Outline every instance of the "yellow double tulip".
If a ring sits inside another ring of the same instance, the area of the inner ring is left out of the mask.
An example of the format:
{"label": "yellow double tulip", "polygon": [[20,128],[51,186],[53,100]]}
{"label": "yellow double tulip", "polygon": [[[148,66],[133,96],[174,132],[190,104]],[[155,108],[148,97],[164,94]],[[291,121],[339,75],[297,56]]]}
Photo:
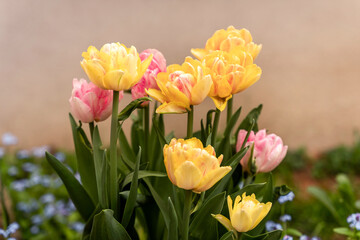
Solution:
{"label": "yellow double tulip", "polygon": [[165,145],[163,150],[164,154],[164,162],[168,176],[172,183],[178,187],[198,193],[205,191],[212,187],[217,182],[224,177],[227,173],[231,171],[231,166],[219,167],[223,158],[223,154],[217,158],[213,147],[209,145],[205,149],[199,139],[195,138],[186,140],[173,138],[169,145]]}
{"label": "yellow double tulip", "polygon": [[158,73],[157,78],[157,84],[160,89],[161,90],[151,89],[146,90],[147,94],[163,104],[157,108],[156,113],[184,113],[190,110],[190,105],[198,105],[205,99],[209,92],[212,85],[212,80],[210,74],[206,70],[200,61],[192,59],[191,57],[187,57],[182,65],[174,64],[167,67],[167,71]]}
{"label": "yellow double tulip", "polygon": [[82,53],[83,59],[81,65],[91,81],[100,88],[119,91],[129,89],[139,81],[145,72],[152,60],[152,55],[150,56],[142,62],[136,49],[133,45],[129,49],[125,45],[118,43],[107,43],[99,51],[94,46],[90,46],[87,51]]}
{"label": "yellow double tulip", "polygon": [[213,100],[217,108],[222,112],[225,108],[228,100],[232,98],[232,95],[242,91],[249,87],[260,79],[261,73],[262,73],[261,68],[254,64],[252,56],[246,52],[242,51],[241,48],[233,48],[230,52],[218,51],[214,51],[206,55],[203,61],[204,63],[210,70],[213,82],[209,95]]}
{"label": "yellow double tulip", "polygon": [[268,202],[265,204],[259,202],[256,198],[254,193],[250,196],[246,196],[246,193],[243,193],[242,200],[239,194],[235,199],[234,206],[232,200],[230,196],[228,196],[227,200],[229,212],[230,220],[222,215],[221,214],[213,215],[214,219],[215,218],[230,231],[237,232],[245,232],[249,231],[253,229],[261,222],[271,209],[272,203]]}
{"label": "yellow double tulip", "polygon": [[252,37],[250,33],[247,29],[239,29],[241,30],[236,29],[232,26],[228,26],[227,30],[223,29],[216,31],[211,38],[208,39],[204,49],[192,49],[191,51],[193,55],[197,58],[201,60],[209,53],[213,51],[219,50],[228,52],[232,50],[233,48],[238,47],[242,50],[249,53],[255,60],[263,45],[257,45],[252,41]]}

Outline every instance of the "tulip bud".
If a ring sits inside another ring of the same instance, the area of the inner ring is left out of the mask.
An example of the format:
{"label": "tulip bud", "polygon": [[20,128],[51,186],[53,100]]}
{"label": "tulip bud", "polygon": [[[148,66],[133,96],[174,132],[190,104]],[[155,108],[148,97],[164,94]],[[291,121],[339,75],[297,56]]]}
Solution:
{"label": "tulip bud", "polygon": [[[72,94],[69,100],[72,114],[81,121],[85,123],[89,123],[94,121],[98,121],[97,122],[106,120],[111,114],[112,110],[113,92],[110,90],[104,90],[98,87],[92,83],[88,83],[83,79],[73,79],[73,87]],[[119,97],[119,102],[123,96],[123,92],[120,92]]]}
{"label": "tulip bud", "polygon": [[[253,131],[249,134],[249,137],[245,145],[246,146],[254,145],[253,157],[257,171],[257,173],[262,172],[269,172],[276,168],[281,162],[284,158],[287,152],[288,146],[284,146],[281,138],[275,134],[271,134],[267,135],[265,129],[264,129],[257,132],[255,135]],[[236,150],[239,151],[244,141],[245,137],[247,133],[245,130],[240,130],[238,136]],[[249,158],[251,154],[249,150],[245,155],[240,162],[244,170],[247,170]]]}

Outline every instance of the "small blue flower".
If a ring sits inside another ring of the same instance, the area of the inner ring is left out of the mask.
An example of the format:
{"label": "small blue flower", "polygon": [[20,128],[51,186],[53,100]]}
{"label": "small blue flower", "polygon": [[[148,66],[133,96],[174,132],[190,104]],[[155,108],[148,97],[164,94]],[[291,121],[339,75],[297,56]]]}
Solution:
{"label": "small blue flower", "polygon": [[291,221],[292,218],[291,217],[289,214],[285,214],[281,216],[280,217],[280,221],[284,222]]}
{"label": "small blue flower", "polygon": [[60,162],[64,162],[66,159],[66,155],[62,152],[56,152],[54,155]]}
{"label": "small blue flower", "polygon": [[43,218],[39,215],[35,215],[31,217],[31,222],[35,225],[39,225],[43,222]]}
{"label": "small blue flower", "polygon": [[282,204],[288,201],[293,201],[293,200],[295,196],[295,195],[292,191],[287,194],[288,195],[281,196],[278,198],[278,202],[281,204]]}
{"label": "small blue flower", "polygon": [[50,147],[46,145],[38,147],[36,147],[32,149],[33,156],[38,158],[42,158],[45,157],[45,152],[49,152],[50,151]]}
{"label": "small blue flower", "polygon": [[5,149],[2,147],[0,147],[0,158],[3,158],[5,155]]}
{"label": "small blue flower", "polygon": [[8,170],[8,175],[13,177],[18,175],[19,173],[19,169],[15,166],[11,166]]}
{"label": "small blue flower", "polygon": [[43,175],[41,179],[41,182],[40,182],[42,186],[46,187],[50,187],[51,183],[51,178],[47,175]]}
{"label": "small blue flower", "polygon": [[47,204],[44,209],[44,216],[47,218],[52,218],[54,215],[55,217],[55,215],[57,211],[56,207],[52,204]]}
{"label": "small blue flower", "polygon": [[72,201],[70,199],[67,205],[68,209],[72,212],[76,210],[76,208]]}
{"label": "small blue flower", "polygon": [[37,226],[33,226],[30,228],[30,232],[34,235],[38,234],[40,231],[39,227]]}
{"label": "small blue flower", "polygon": [[293,237],[288,235],[285,235],[282,240],[293,240]]}
{"label": "small blue flower", "polygon": [[2,144],[6,146],[16,145],[18,142],[18,138],[14,135],[11,133],[7,132],[2,135]]}
{"label": "small blue flower", "polygon": [[300,236],[299,240],[310,240],[310,237],[306,236],[308,235],[303,235],[301,236]]}
{"label": "small blue flower", "polygon": [[360,213],[355,213],[348,216],[347,221],[350,227],[350,228],[358,230],[360,230]]}
{"label": "small blue flower", "polygon": [[76,231],[77,232],[82,232],[85,226],[85,224],[80,222],[75,222],[71,224],[70,228]]}
{"label": "small blue flower", "polygon": [[312,237],[311,240],[322,240],[318,237]]}
{"label": "small blue flower", "polygon": [[282,230],[282,228],[281,224],[276,223],[273,221],[267,221],[265,225],[267,233],[268,232],[276,230]]}
{"label": "small blue flower", "polygon": [[28,162],[27,162],[22,165],[22,169],[26,172],[36,172],[34,171],[38,170],[38,166],[36,164]]}
{"label": "small blue flower", "polygon": [[17,203],[16,208],[20,211],[24,212],[25,213],[30,213],[38,209],[39,209],[39,205],[38,202],[33,199],[28,203],[24,202],[21,202]]}
{"label": "small blue flower", "polygon": [[27,179],[21,179],[19,180],[14,181],[10,184],[10,188],[11,188],[16,191],[20,191],[18,192],[24,191],[28,186],[29,188],[29,183]]}
{"label": "small blue flower", "polygon": [[16,155],[17,159],[22,160],[22,159],[26,159],[30,158],[30,152],[27,150],[21,150],[17,151]]}
{"label": "small blue flower", "polygon": [[4,238],[10,240],[10,239],[14,239],[17,240],[14,238],[7,238],[12,234],[16,232],[19,228],[19,224],[15,222],[13,223],[11,223],[6,230],[0,229],[0,236],[2,235]]}
{"label": "small blue flower", "polygon": [[49,193],[46,194],[40,197],[40,202],[44,203],[42,204],[50,203],[55,201],[55,196],[53,194]]}

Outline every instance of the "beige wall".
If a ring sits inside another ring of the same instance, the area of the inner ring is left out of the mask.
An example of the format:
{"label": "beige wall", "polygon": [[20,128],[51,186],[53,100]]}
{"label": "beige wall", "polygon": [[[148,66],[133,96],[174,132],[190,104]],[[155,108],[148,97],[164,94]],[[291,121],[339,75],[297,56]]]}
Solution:
{"label": "beige wall", "polygon": [[[163,52],[169,63],[180,63],[193,47],[203,47],[207,38],[216,30],[231,25],[248,28],[252,33],[256,43],[263,43],[263,49],[256,62],[264,70],[261,80],[248,90],[235,97],[236,106],[243,105],[246,112],[260,103],[264,103],[264,109],[260,122],[261,126],[280,135],[291,148],[305,145],[312,151],[318,151],[340,143],[350,143],[353,139],[353,131],[360,128],[360,0],[337,0],[293,1],[289,0],[233,1],[187,0],[115,1],[1,0],[0,5],[0,112],[0,134],[9,130],[20,137],[20,145],[27,148],[43,144],[49,144],[70,149],[72,143],[67,116],[69,109],[68,103],[73,77],[86,77],[80,66],[81,54],[90,44],[100,48],[103,43],[118,41],[130,45],[135,45],[139,51],[148,48],[156,48]],[[185,123],[179,128],[179,118],[185,122],[185,116],[166,116],[169,121],[168,130],[176,127],[176,133],[181,134],[185,129]],[[214,106],[210,100],[196,111],[197,120],[204,115],[208,108]]]}

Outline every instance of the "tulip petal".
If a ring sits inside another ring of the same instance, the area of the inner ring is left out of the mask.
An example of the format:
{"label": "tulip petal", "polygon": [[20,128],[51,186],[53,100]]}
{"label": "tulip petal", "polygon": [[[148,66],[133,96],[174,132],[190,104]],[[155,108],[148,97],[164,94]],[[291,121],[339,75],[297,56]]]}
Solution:
{"label": "tulip petal", "polygon": [[190,100],[184,93],[179,90],[174,86],[173,85],[168,83],[166,86],[169,93],[168,97],[170,102],[173,102],[182,103],[182,106],[186,107],[189,111],[190,109]]}
{"label": "tulip petal", "polygon": [[193,163],[189,161],[186,161],[180,165],[175,171],[175,176],[178,188],[179,187],[188,190],[194,190],[194,188],[198,185],[201,180],[201,174],[198,168]]}
{"label": "tulip petal", "polygon": [[[254,228],[262,221],[269,212],[271,208],[272,204],[273,203],[269,202],[265,204],[262,203],[261,213],[259,213],[257,217],[255,223],[254,221],[253,228]],[[253,220],[255,220],[254,218]]]}
{"label": "tulip petal", "polygon": [[140,67],[138,70],[138,76],[137,76],[139,80],[142,76],[143,76],[145,72],[148,68],[153,58],[153,54],[149,54],[151,55],[146,59],[141,62]]}
{"label": "tulip petal", "polygon": [[95,61],[89,60],[90,61],[85,60],[81,60],[81,65],[83,69],[88,76],[91,81],[96,85],[101,88],[106,89],[106,88],[103,84],[104,76],[105,72],[103,68],[100,64]]}
{"label": "tulip petal", "polygon": [[186,113],[187,111],[188,110],[180,105],[182,104],[178,104],[174,102],[167,103],[165,102],[156,109],[156,113],[162,114],[171,113]]}
{"label": "tulip petal", "polygon": [[196,84],[191,91],[191,105],[197,105],[203,102],[203,101],[209,93],[210,89],[212,85],[212,80],[210,75],[207,75],[202,78],[203,79],[198,79],[197,83]]}
{"label": "tulip petal", "polygon": [[195,189],[195,191],[200,192],[201,192],[205,191],[209,189],[216,183],[221,179],[228,173],[230,172],[232,168],[229,166],[225,166],[227,167],[221,167],[214,170],[208,173],[202,178],[200,183],[199,184]]}
{"label": "tulip petal", "polygon": [[241,209],[237,211],[233,211],[233,213],[231,219],[231,223],[234,228],[239,232],[246,232],[250,230],[251,230],[252,224],[252,219],[248,212],[244,209]]}
{"label": "tulip petal", "polygon": [[198,48],[196,49],[191,49],[191,52],[197,59],[202,60],[208,52],[208,51],[204,49],[200,49]]}
{"label": "tulip petal", "polygon": [[166,97],[161,91],[154,89],[145,89],[145,91],[149,96],[153,98],[157,101],[161,103],[167,102],[166,101]]}
{"label": "tulip petal", "polygon": [[218,110],[222,111],[226,108],[227,102],[228,100],[232,98],[232,95],[231,95],[226,98],[222,98],[215,96],[216,97],[212,96],[211,98],[213,101],[217,109],[220,109]]}
{"label": "tulip petal", "polygon": [[120,70],[115,70],[113,71],[107,72],[104,79],[103,83],[106,89],[117,90],[115,91],[127,90],[125,89],[120,89],[119,84],[120,86],[120,81],[121,81],[124,74],[124,72]]}
{"label": "tulip petal", "polygon": [[78,98],[77,97],[73,97],[68,101],[70,102],[71,110],[72,114],[78,119],[84,123],[89,123],[94,121],[94,119],[92,111],[90,107],[83,102]]}
{"label": "tulip petal", "polygon": [[236,231],[231,224],[230,220],[224,216],[220,214],[215,214],[217,215],[211,214],[212,216],[213,217],[218,221],[229,231]]}

